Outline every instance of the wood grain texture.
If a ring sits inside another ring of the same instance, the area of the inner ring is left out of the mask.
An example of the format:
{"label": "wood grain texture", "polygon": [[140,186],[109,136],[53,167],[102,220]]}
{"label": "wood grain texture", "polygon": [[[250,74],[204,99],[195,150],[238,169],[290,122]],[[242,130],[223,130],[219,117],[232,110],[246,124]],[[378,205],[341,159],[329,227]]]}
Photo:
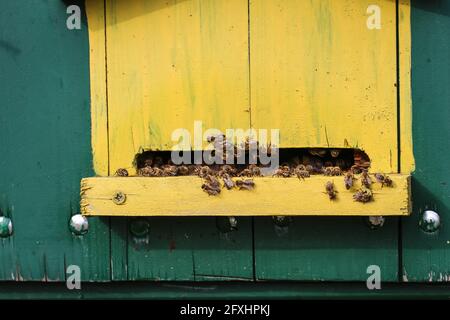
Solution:
{"label": "wood grain texture", "polygon": [[373,171],[397,172],[397,147],[396,42],[396,1],[381,0],[376,3],[381,8],[381,29],[370,30],[366,27],[367,9],[374,2],[369,0],[315,1],[254,0],[250,2],[250,33],[252,126],[256,128],[280,128],[280,147],[356,147],[365,150],[371,158]]}
{"label": "wood grain texture", "polygon": [[366,224],[363,217],[294,217],[292,223],[286,228],[276,227],[269,217],[257,217],[255,221],[255,269],[257,280],[278,280],[321,281],[366,281],[369,275],[367,271],[368,266],[375,265],[380,266],[383,292],[386,282],[396,282],[398,278],[398,217],[387,217],[383,227],[372,231]]}
{"label": "wood grain texture", "polygon": [[127,1],[107,0],[106,4],[107,24],[108,91],[110,163],[111,173],[121,167],[131,169],[134,156],[142,150],[170,150],[175,143],[171,136],[174,129],[185,128],[193,134],[194,120],[202,120],[205,129],[210,128],[224,129],[231,128],[241,128],[248,129],[250,125],[249,106],[248,45],[248,9],[246,0],[232,0],[226,1],[202,0],[168,1],[164,0],[146,1]]}
{"label": "wood grain texture", "polygon": [[[405,175],[391,175],[395,188],[382,188],[380,184],[373,184],[373,189],[375,201],[364,204],[355,202],[352,197],[355,191],[360,185],[356,181],[354,190],[346,190],[343,181],[343,177],[333,177],[315,176],[302,181],[297,178],[255,178],[256,189],[249,191],[224,189],[218,196],[210,196],[201,190],[202,180],[197,177],[180,177],[158,178],[132,177],[108,177],[86,178],[81,181],[81,210],[84,215],[107,216],[209,216],[222,215],[226,216],[293,215],[409,215],[409,176]],[[325,185],[327,181],[334,181],[338,196],[337,200],[331,202],[325,192]],[[119,191],[126,195],[126,201],[120,205],[115,204],[112,199],[115,193]]]}
{"label": "wood grain texture", "polygon": [[105,28],[104,1],[92,0],[86,0],[86,13],[88,21],[89,35],[89,54],[90,76],[91,115],[91,138],[93,162],[94,171],[98,175],[105,176],[109,175],[108,131],[108,121],[106,75]]}
{"label": "wood grain texture", "polygon": [[[402,220],[403,251],[403,280],[411,282],[444,282],[450,280],[450,226],[448,222],[450,218],[450,168],[448,164],[450,160],[449,142],[450,134],[449,120],[450,116],[450,47],[450,1],[412,1],[411,19],[412,23],[412,68],[413,126],[414,150],[416,162],[416,169],[412,177],[413,205],[413,211],[410,218]],[[419,229],[418,222],[425,209],[433,210],[439,213],[441,220],[441,229],[435,234],[426,234]]]}
{"label": "wood grain texture", "polygon": [[62,1],[29,1],[26,5],[21,1],[6,1],[0,2],[0,84],[1,107],[0,128],[0,152],[2,156],[0,160],[0,208],[12,218],[14,233],[12,237],[0,240],[0,280],[35,281],[65,281],[65,267],[71,264],[80,265],[82,280],[104,281],[109,279],[109,239],[108,226],[99,218],[89,220],[89,233],[82,237],[75,237],[69,232],[68,223],[71,215],[79,212],[79,182],[82,177],[93,175],[91,155],[90,134],[88,39],[85,16],[82,17],[82,29],[73,31],[66,28],[67,8]]}

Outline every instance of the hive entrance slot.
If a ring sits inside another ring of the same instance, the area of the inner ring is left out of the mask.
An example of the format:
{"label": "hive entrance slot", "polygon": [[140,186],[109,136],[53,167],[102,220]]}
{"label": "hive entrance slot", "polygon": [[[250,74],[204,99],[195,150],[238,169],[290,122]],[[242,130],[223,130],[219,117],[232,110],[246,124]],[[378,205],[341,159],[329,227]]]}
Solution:
{"label": "hive entrance slot", "polygon": [[[214,172],[218,172],[226,165],[232,168],[235,176],[270,176],[276,174],[279,168],[290,168],[293,174],[295,168],[302,165],[311,174],[318,174],[335,175],[330,173],[329,168],[339,168],[341,173],[350,170],[355,173],[360,173],[362,169],[368,169],[370,166],[370,158],[365,152],[359,149],[345,148],[282,148],[275,154],[268,154],[272,158],[270,163],[261,163],[258,152],[256,160],[250,156],[248,150],[241,151],[245,154],[245,162],[239,162],[237,156],[234,156],[232,164],[227,162],[208,164],[204,160],[204,156],[201,151],[194,151],[184,152],[185,159],[190,159],[179,164],[175,165],[170,151],[145,151],[136,155],[134,162],[137,176],[173,176],[198,175],[202,167],[207,167]],[[268,152],[265,150],[257,150],[263,152]],[[199,163],[198,159],[202,159]]]}

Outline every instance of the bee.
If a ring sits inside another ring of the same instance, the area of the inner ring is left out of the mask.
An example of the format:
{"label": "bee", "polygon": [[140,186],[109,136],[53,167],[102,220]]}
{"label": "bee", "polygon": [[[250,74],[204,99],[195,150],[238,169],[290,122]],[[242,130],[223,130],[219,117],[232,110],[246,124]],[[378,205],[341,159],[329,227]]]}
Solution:
{"label": "bee", "polygon": [[323,174],[326,176],[332,176],[333,171],[333,167],[326,167],[324,168],[323,169]]}
{"label": "bee", "polygon": [[217,178],[211,175],[206,175],[204,178],[205,181],[204,182],[201,187],[203,191],[204,191],[210,195],[215,195],[213,196],[220,194],[221,190],[221,186],[220,183]]}
{"label": "bee", "polygon": [[250,171],[252,176],[261,176],[261,172],[259,167],[255,164],[250,164],[248,167],[248,168]]}
{"label": "bee", "polygon": [[362,168],[359,165],[355,164],[354,166],[353,164],[350,170],[352,171],[352,173],[356,174],[360,174],[362,172]]}
{"label": "bee", "polygon": [[308,149],[308,151],[311,155],[316,156],[318,156],[322,158],[327,154],[327,150],[325,149],[320,149],[314,148],[316,149]]}
{"label": "bee", "polygon": [[164,165],[162,168],[163,172],[163,176],[176,176],[178,171],[178,168],[176,166],[167,164],[169,165]]}
{"label": "bee", "polygon": [[233,181],[228,173],[224,173],[222,176],[223,182],[224,182],[224,186],[229,190],[235,187],[235,185],[234,181]]}
{"label": "bee", "polygon": [[201,166],[198,171],[198,173],[199,177],[204,178],[209,175],[213,174],[212,169],[207,166]]}
{"label": "bee", "polygon": [[276,171],[273,176],[282,177],[286,178],[291,176],[291,170],[289,166],[287,165],[281,165]]}
{"label": "bee", "polygon": [[188,175],[189,173],[189,168],[187,166],[183,165],[182,165],[178,167],[178,172],[177,170],[178,175]]}
{"label": "bee", "polygon": [[335,200],[337,196],[337,191],[335,189],[334,183],[330,181],[328,181],[325,186],[326,192],[326,194],[328,194],[330,200]]}
{"label": "bee", "polygon": [[367,169],[363,169],[361,175],[361,184],[365,187],[370,189],[371,188],[372,180],[369,175]]}
{"label": "bee", "polygon": [[298,167],[294,169],[294,173],[296,174],[298,178],[304,180],[305,178],[310,177],[310,175],[309,171],[302,169],[298,168],[301,166],[298,166]]}
{"label": "bee", "polygon": [[250,169],[246,168],[247,169],[244,169],[240,172],[238,176],[241,177],[251,177],[252,175],[252,171],[251,173]]}
{"label": "bee", "polygon": [[329,151],[331,152],[330,153],[333,158],[337,158],[339,156],[340,152],[341,151],[337,149],[333,149]]}
{"label": "bee", "polygon": [[164,170],[160,168],[156,167],[155,166],[152,170],[153,174],[152,176],[157,177],[162,177],[166,174],[164,174]]}
{"label": "bee", "polygon": [[240,188],[238,189],[241,190],[250,190],[254,189],[255,185],[254,181],[251,179],[241,179],[236,181],[236,187]]}
{"label": "bee", "polygon": [[377,181],[378,182],[382,184],[382,188],[385,185],[389,187],[393,187],[393,183],[392,179],[388,176],[381,173],[375,173],[375,178]]}
{"label": "bee", "polygon": [[149,157],[145,159],[144,163],[144,167],[151,167],[153,164],[153,156],[149,156]]}
{"label": "bee", "polygon": [[314,173],[314,169],[312,165],[309,164],[305,166],[305,170],[309,172],[310,174]]}
{"label": "bee", "polygon": [[138,172],[137,172],[139,176],[147,177],[151,177],[154,176],[154,169],[151,167],[145,167],[138,169]]}
{"label": "bee", "polygon": [[342,172],[340,168],[336,166],[332,168],[332,175],[335,176],[341,176],[342,174]]}
{"label": "bee", "polygon": [[116,176],[125,177],[127,177],[129,175],[127,170],[123,168],[119,168],[115,173]]}
{"label": "bee", "polygon": [[353,187],[355,177],[354,179],[354,177],[353,173],[350,171],[346,173],[344,179],[344,183],[347,190],[348,190]]}
{"label": "bee", "polygon": [[353,195],[353,199],[358,202],[366,203],[372,201],[373,199],[373,194],[371,190],[370,189],[363,186]]}

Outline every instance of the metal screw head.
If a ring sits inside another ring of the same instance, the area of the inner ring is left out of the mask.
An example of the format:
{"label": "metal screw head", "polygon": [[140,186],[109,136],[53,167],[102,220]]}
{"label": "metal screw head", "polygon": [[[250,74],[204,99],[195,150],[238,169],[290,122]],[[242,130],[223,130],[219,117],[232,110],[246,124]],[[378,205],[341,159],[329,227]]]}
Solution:
{"label": "metal screw head", "polygon": [[88,219],[80,214],[76,214],[71,217],[69,224],[69,228],[72,233],[76,235],[83,235],[87,233],[88,231],[89,224],[88,223]]}
{"label": "metal screw head", "polygon": [[136,237],[144,237],[149,234],[150,229],[150,225],[147,219],[137,218],[139,219],[133,219],[130,224],[130,233]]}
{"label": "metal screw head", "polygon": [[423,213],[420,220],[419,221],[419,226],[424,232],[428,233],[432,233],[436,232],[439,228],[441,224],[439,214],[436,212],[431,210],[427,210],[423,212]]}
{"label": "metal screw head", "polygon": [[216,225],[220,232],[225,233],[237,230],[237,219],[234,217],[230,217],[217,217],[216,220]]}
{"label": "metal screw head", "polygon": [[273,216],[272,219],[274,224],[279,227],[287,227],[291,224],[293,220],[292,217],[288,216]]}
{"label": "metal screw head", "polygon": [[370,216],[366,218],[366,223],[369,227],[370,229],[374,230],[380,228],[384,225],[385,221],[385,218],[382,216]]}
{"label": "metal screw head", "polygon": [[12,222],[10,218],[5,217],[1,216],[0,219],[0,237],[3,238],[9,237],[12,234],[13,230]]}
{"label": "metal screw head", "polygon": [[113,195],[112,200],[116,205],[120,205],[125,203],[126,201],[126,196],[123,192],[119,191],[118,191]]}

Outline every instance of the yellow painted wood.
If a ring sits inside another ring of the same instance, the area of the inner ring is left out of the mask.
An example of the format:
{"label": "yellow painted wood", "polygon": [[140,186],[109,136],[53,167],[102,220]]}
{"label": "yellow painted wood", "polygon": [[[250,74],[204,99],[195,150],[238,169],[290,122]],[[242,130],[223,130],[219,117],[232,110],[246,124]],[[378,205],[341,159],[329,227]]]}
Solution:
{"label": "yellow painted wood", "polygon": [[[191,176],[185,177],[168,177],[156,178],[134,177],[108,177],[86,178],[81,181],[81,209],[83,215],[108,216],[212,216],[216,215],[233,216],[296,215],[322,215],[326,216],[357,215],[365,216],[374,215],[408,215],[410,210],[409,199],[409,191],[410,187],[408,175],[391,175],[396,187],[392,188],[382,187],[378,184],[374,184],[373,188],[375,201],[364,204],[355,202],[352,197],[354,190],[349,191],[344,188],[343,177],[334,177],[314,176],[303,181],[296,178],[275,178],[269,177],[255,178],[256,187],[253,191],[241,190],[224,190],[217,196],[210,196],[201,190],[202,181],[200,178]],[[326,181],[334,181],[338,195],[337,200],[331,201],[324,192]],[[126,195],[126,201],[120,205],[115,204],[112,199],[114,194],[120,191]]]}
{"label": "yellow painted wood", "polygon": [[[357,147],[366,151],[372,159],[372,167],[374,171],[397,172],[397,115],[396,64],[396,2],[389,0],[323,0],[319,1],[251,0],[250,5],[251,107],[252,126],[256,128],[281,128],[280,147]],[[366,25],[368,16],[367,9],[373,3],[381,8],[381,29],[369,30]]]}
{"label": "yellow painted wood", "polygon": [[105,29],[104,2],[96,0],[86,0],[86,9],[88,20],[90,51],[90,80],[91,102],[91,141],[93,153],[93,163],[95,174],[104,176],[109,174],[108,169],[108,141],[107,120],[106,82],[105,49]]}
{"label": "yellow painted wood", "polygon": [[185,128],[193,134],[194,120],[203,120],[204,129],[250,128],[249,105],[248,36],[248,0],[229,0],[225,1],[207,0],[151,0],[120,1],[106,0],[107,38],[109,129],[110,167],[113,173],[118,167],[131,168],[134,156],[142,150],[170,150],[175,143],[171,139],[172,131],[178,128]]}
{"label": "yellow painted wood", "polygon": [[415,164],[413,152],[412,125],[412,107],[411,84],[411,24],[410,17],[411,13],[410,0],[399,0],[399,51],[400,101],[401,123],[400,121],[401,149],[401,167],[400,169],[402,173],[409,173],[415,170]]}

